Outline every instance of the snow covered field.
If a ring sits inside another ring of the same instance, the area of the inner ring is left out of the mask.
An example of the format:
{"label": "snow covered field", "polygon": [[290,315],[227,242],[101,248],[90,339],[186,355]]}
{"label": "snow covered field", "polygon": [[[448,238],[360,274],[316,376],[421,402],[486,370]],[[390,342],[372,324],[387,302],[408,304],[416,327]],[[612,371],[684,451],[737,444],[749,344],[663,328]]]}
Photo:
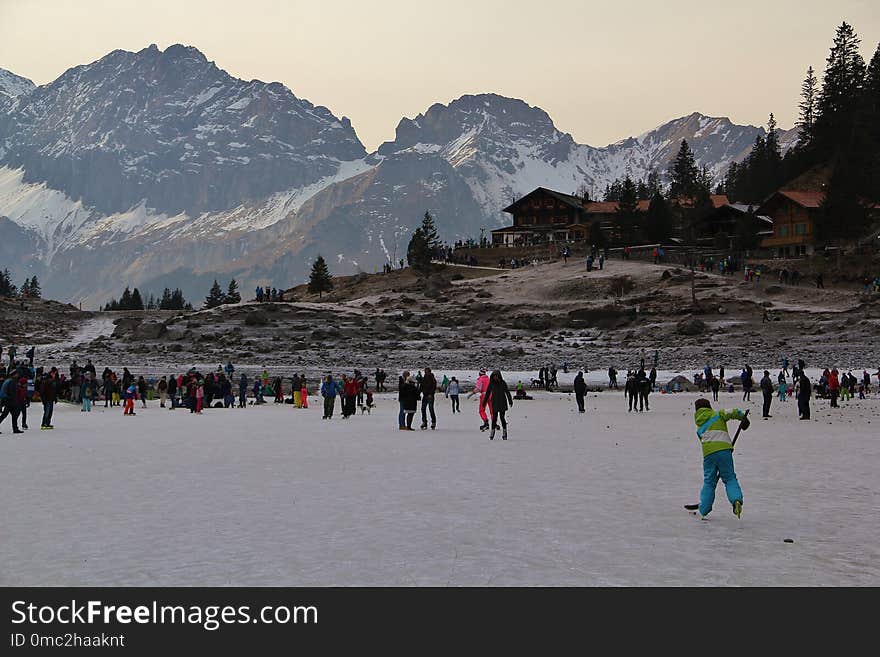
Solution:
{"label": "snow covered field", "polygon": [[[850,402],[838,411],[814,400],[812,422],[797,422],[795,402],[775,403],[771,421],[756,419],[738,442],[734,463],[746,498],[742,520],[733,517],[720,483],[710,522],[701,522],[681,507],[699,498],[701,455],[692,420],[693,394],[651,395],[651,413],[627,413],[620,393],[589,394],[587,415],[579,416],[569,395],[534,393],[536,400],[517,403],[510,414],[511,440],[491,442],[479,431],[475,400],[462,401],[463,415],[450,416],[445,399],[438,398],[438,431],[399,432],[396,427],[397,402],[380,394],[373,415],[323,422],[316,397],[307,411],[279,405],[207,411],[201,416],[158,408],[158,401],[129,419],[118,409],[84,414],[66,404],[56,411],[54,432],[38,431],[40,405],[31,406],[29,432],[13,437],[7,420],[0,443],[0,585],[503,585],[879,585],[880,573],[877,472],[880,465],[880,399]],[[722,406],[735,407],[741,395],[722,394]],[[751,415],[761,416],[758,394]]]}

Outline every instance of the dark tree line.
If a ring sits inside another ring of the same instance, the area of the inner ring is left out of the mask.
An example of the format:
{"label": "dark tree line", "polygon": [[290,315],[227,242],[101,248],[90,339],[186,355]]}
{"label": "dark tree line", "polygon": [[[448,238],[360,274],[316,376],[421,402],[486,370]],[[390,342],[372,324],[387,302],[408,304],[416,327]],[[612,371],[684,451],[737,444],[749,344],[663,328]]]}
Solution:
{"label": "dark tree line", "polygon": [[828,180],[823,204],[816,227],[820,239],[852,239],[864,233],[868,225],[865,209],[866,204],[880,202],[880,45],[867,67],[859,51],[860,40],[852,26],[844,22],[838,27],[827,59],[821,87],[812,66],[808,67],[801,87],[797,144],[781,157],[772,114],[766,138],[757,140],[749,156],[741,164],[732,164],[723,181],[725,190],[732,200],[758,205],[778,187],[805,174]]}
{"label": "dark tree line", "polygon": [[217,280],[215,279],[204,304],[204,309],[209,309],[217,307],[224,304],[235,304],[241,302],[241,297],[238,288],[237,282],[233,277],[228,284],[227,291],[224,293]]}
{"label": "dark tree line", "polygon": [[182,292],[179,288],[172,291],[168,288],[164,289],[162,297],[157,301],[151,293],[146,303],[137,287],[131,290],[127,285],[118,301],[114,299],[104,305],[103,310],[108,311],[135,310],[193,310],[192,305],[185,300]]}
{"label": "dark tree line", "polygon": [[25,279],[20,288],[15,285],[12,281],[12,276],[8,269],[3,269],[0,273],[0,296],[10,297],[35,298],[41,298],[41,288],[36,275]]}

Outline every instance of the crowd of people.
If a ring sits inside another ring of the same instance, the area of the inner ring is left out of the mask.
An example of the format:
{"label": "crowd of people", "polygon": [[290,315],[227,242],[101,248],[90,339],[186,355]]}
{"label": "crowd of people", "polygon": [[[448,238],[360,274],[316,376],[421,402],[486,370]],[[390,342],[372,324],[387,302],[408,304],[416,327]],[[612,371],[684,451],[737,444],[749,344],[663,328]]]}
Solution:
{"label": "crowd of people", "polygon": [[[83,366],[74,360],[67,369],[35,367],[33,346],[19,360],[14,345],[7,349],[8,365],[3,360],[0,349],[0,423],[11,416],[14,434],[28,429],[27,408],[38,400],[43,406],[41,429],[53,429],[53,407],[59,400],[78,405],[83,413],[91,412],[94,405],[102,401],[104,408],[123,407],[123,415],[132,416],[149,401],[158,400],[160,408],[185,409],[196,415],[210,408],[241,408],[268,403],[289,404],[297,408],[309,408],[310,386],[305,374],[296,373],[289,377],[271,376],[266,368],[251,380],[245,372],[237,373],[231,361],[204,375],[195,367],[181,373],[153,377],[135,376],[125,366],[120,373],[106,366],[99,376],[90,358]],[[759,389],[763,397],[762,417],[769,418],[774,399],[784,403],[792,396],[797,399],[800,419],[810,420],[810,398],[830,398],[832,407],[857,396],[863,400],[872,390],[871,374],[865,369],[858,378],[852,371],[843,372],[834,367],[825,369],[814,384],[806,374],[803,359],[789,371],[789,361],[785,357],[775,378],[767,369],[757,384],[752,366],[745,364],[737,377],[744,401],[751,401],[751,393]],[[443,394],[449,402],[451,414],[461,413],[460,398],[465,392],[462,382],[444,375],[440,381],[429,366],[413,375],[407,370],[398,377],[398,429],[412,432],[414,419],[420,413],[422,430],[437,428],[436,396]],[[323,419],[332,420],[337,398],[341,417],[348,420],[359,411],[368,415],[375,406],[373,392],[386,392],[387,373],[379,367],[372,374],[372,389],[369,376],[358,370],[336,376],[327,372],[312,392],[323,398]],[[516,383],[514,396],[500,371],[480,370],[468,398],[478,396],[479,430],[488,431],[491,440],[500,429],[504,441],[508,435],[507,412],[516,400],[531,400],[521,379]],[[629,412],[650,412],[649,395],[657,389],[656,353],[654,366],[647,368],[643,357],[638,368],[628,369],[623,389]],[[712,392],[712,401],[718,401],[721,390],[734,392],[734,381],[727,379],[723,366],[716,372],[708,365],[693,377],[699,392]],[[542,366],[531,385],[549,391],[559,390],[556,366]],[[583,371],[578,371],[572,387],[579,413],[584,413],[587,388]],[[615,366],[608,369],[608,388],[620,390]],[[880,389],[880,368],[875,375]],[[662,392],[673,392],[668,383]]]}
{"label": "crowd of people", "polygon": [[259,303],[285,302],[284,289],[277,289],[274,287],[268,287],[264,288],[258,285],[255,289],[255,300]]}

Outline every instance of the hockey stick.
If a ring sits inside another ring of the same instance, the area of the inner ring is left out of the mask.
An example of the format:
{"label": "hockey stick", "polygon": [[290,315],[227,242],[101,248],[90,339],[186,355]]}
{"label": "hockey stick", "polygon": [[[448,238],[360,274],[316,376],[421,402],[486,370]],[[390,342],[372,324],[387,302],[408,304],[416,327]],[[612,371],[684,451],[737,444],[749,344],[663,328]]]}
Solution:
{"label": "hockey stick", "polygon": [[[742,420],[735,434],[731,445],[734,446],[739,436],[742,429]],[[684,507],[686,510],[693,511],[697,510],[699,507],[699,503],[694,504],[685,504]],[[744,414],[743,419],[746,419],[749,414],[750,410],[749,408]]]}

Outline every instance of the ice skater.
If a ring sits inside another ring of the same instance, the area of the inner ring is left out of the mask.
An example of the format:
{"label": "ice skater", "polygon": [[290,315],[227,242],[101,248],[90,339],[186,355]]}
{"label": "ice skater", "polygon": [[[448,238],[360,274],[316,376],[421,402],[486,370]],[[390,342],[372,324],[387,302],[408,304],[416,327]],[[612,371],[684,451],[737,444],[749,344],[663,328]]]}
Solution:
{"label": "ice skater", "polygon": [[701,443],[703,458],[704,481],[701,492],[698,512],[701,519],[705,519],[712,509],[715,497],[715,490],[720,476],[724,484],[728,499],[732,505],[733,512],[737,517],[741,517],[743,502],[743,494],[734,471],[733,454],[733,445],[727,427],[727,422],[733,419],[739,420],[741,430],[749,429],[749,421],[740,409],[714,411],[708,399],[701,398],[695,401],[695,411],[694,420],[697,427],[697,436]]}
{"label": "ice skater", "polygon": [[507,410],[513,406],[513,400],[508,387],[499,370],[495,370],[492,374],[485,394],[487,404],[491,410],[492,421],[489,439],[493,440],[497,429],[499,419],[502,427],[502,440],[507,440],[508,436],[506,417],[505,416]]}
{"label": "ice skater", "polygon": [[[484,368],[481,368],[474,388],[468,395],[468,399],[477,393],[479,396],[479,412],[480,418],[484,421],[479,430],[484,431],[489,429],[489,417],[487,413],[487,406],[486,393],[489,383],[489,379]],[[491,413],[491,406],[489,406],[488,413]]]}
{"label": "ice skater", "polygon": [[445,392],[446,397],[451,400],[452,412],[453,414],[457,412],[460,413],[460,402],[459,398],[460,392],[460,386],[456,377],[452,377],[449,383],[446,387]]}

